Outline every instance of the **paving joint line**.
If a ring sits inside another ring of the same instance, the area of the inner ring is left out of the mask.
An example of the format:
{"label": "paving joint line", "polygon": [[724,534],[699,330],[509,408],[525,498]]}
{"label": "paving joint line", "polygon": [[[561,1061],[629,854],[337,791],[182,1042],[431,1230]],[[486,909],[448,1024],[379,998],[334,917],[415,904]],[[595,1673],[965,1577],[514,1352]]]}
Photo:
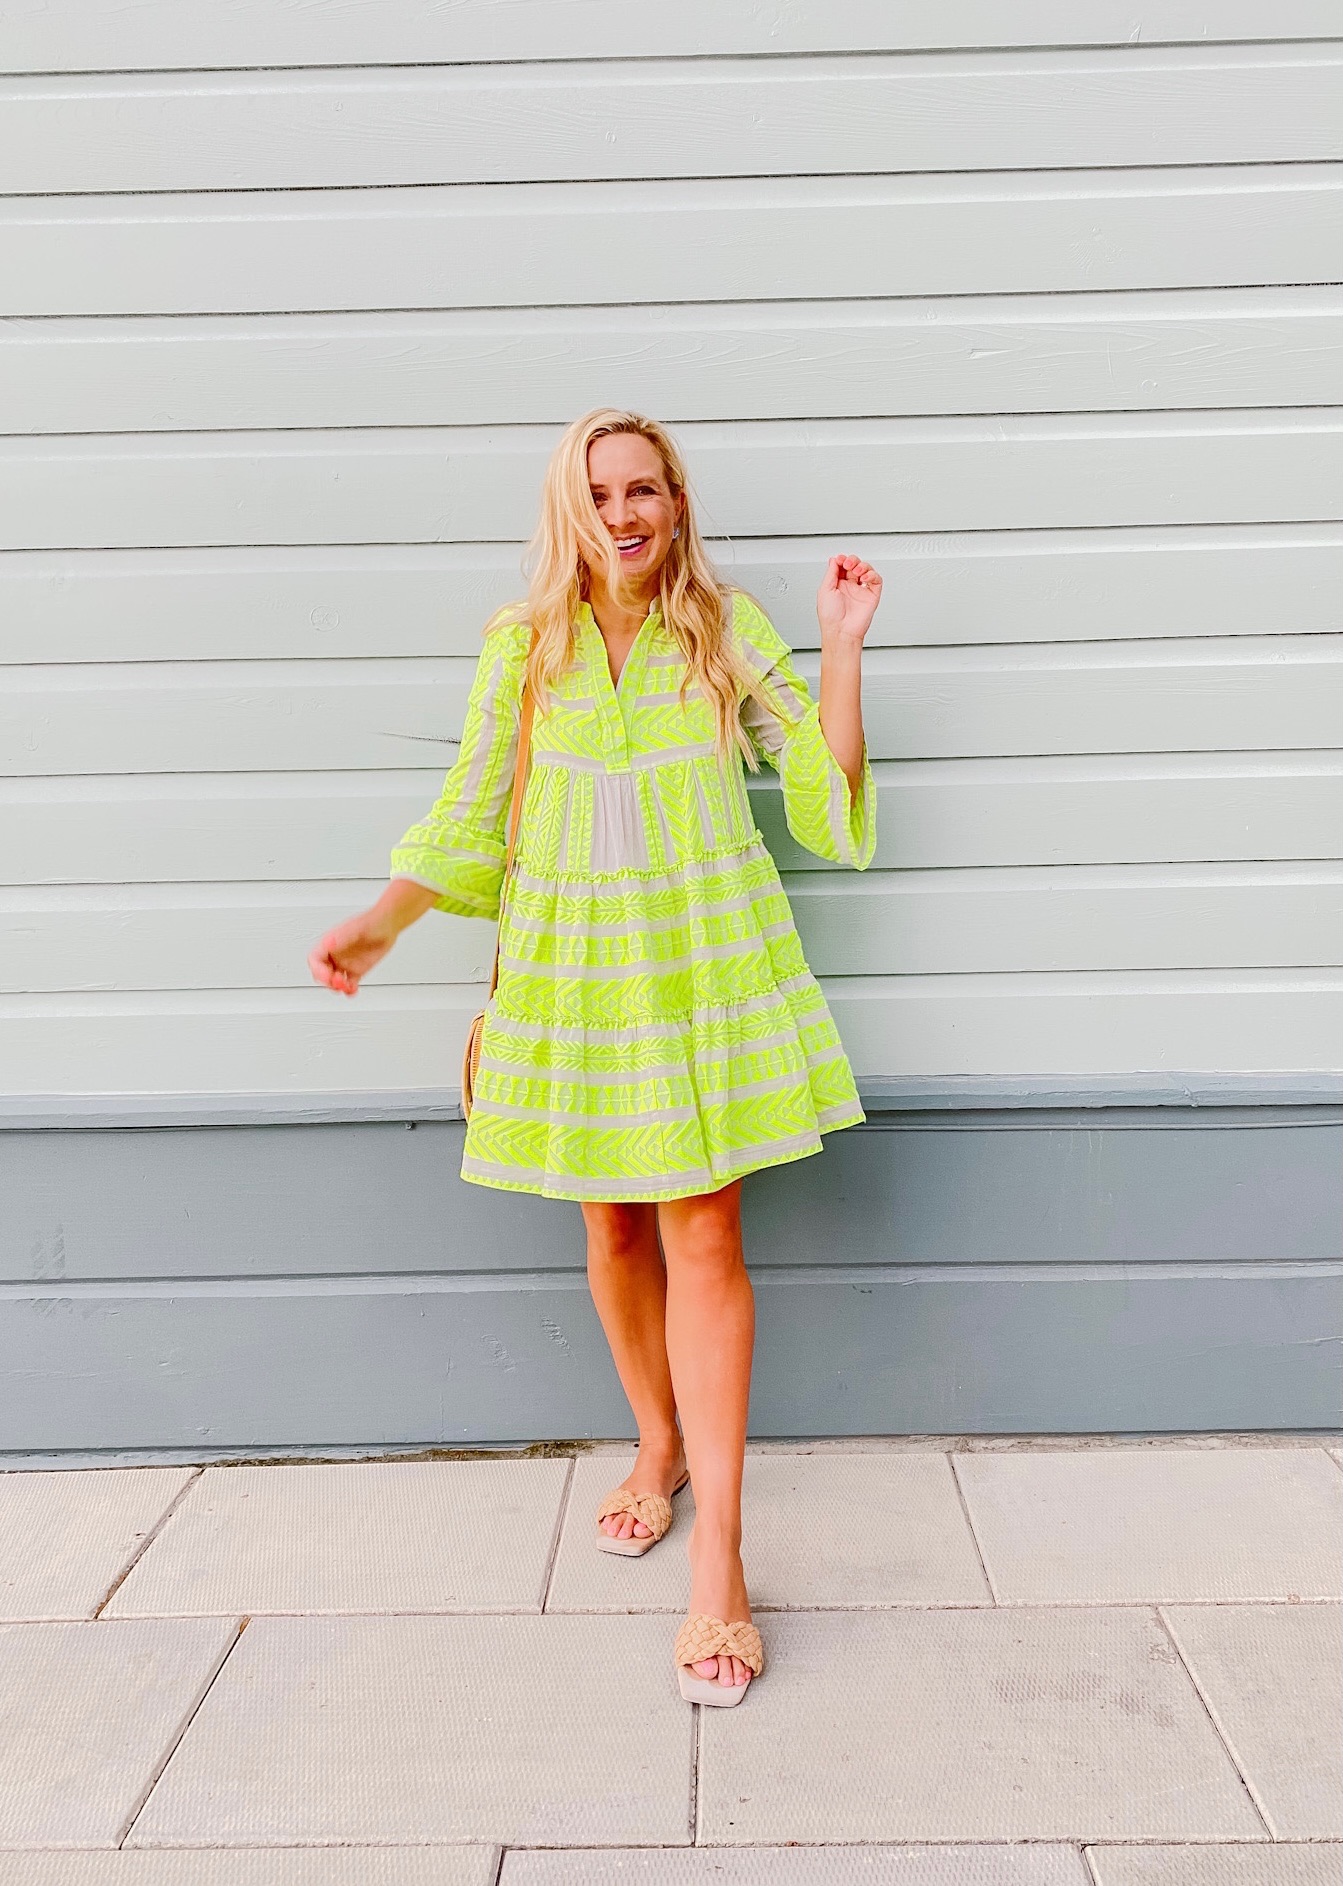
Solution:
{"label": "paving joint line", "polygon": [[[989,1610],[1009,1612],[1048,1611],[1082,1612],[1087,1611],[1138,1612],[1169,1604],[1210,1611],[1230,1603],[1277,1609],[1301,1609],[1337,1607],[1340,1601],[1337,1595],[1303,1597],[1239,1596],[1232,1599],[1150,1596],[1118,1599],[1033,1597],[1003,1602],[994,1599],[975,1601],[936,1598],[864,1603],[766,1603],[752,1600],[752,1610],[763,1615],[848,1615],[881,1616],[932,1612],[959,1615]],[[677,1616],[680,1606],[656,1604],[568,1605],[546,1615],[596,1617]],[[473,1606],[461,1611],[423,1610],[409,1611],[336,1611],[320,1615],[379,1617],[393,1615],[451,1616],[458,1615],[504,1616],[517,1615],[517,1609]],[[227,1615],[223,1613],[176,1613],[170,1615]],[[312,1615],[301,1611],[266,1615]]]}
{"label": "paving joint line", "polygon": [[949,1450],[945,1455],[964,1518],[976,1551],[977,1558],[994,1608],[1000,1608],[1000,1600],[988,1568],[983,1549],[973,1522],[964,1488],[957,1473],[955,1452]]}
{"label": "paving joint line", "polygon": [[540,1606],[540,1614],[548,1615],[548,1603],[560,1546],[567,1518],[573,1484],[576,1474],[577,1455],[570,1455],[568,1459],[566,1474],[557,1508],[548,1554]]}
{"label": "paving joint line", "polygon": [[147,1552],[206,1470],[200,1465],[190,1476],[160,1516],[157,1522],[149,1529],[135,1552],[114,1579],[91,1614],[92,1621],[98,1621],[106,1607]]}
{"label": "paving joint line", "polygon": [[1219,1742],[1224,1749],[1258,1818],[1263,1826],[1270,1842],[1278,1843],[1278,1836],[1249,1778],[1241,1766],[1228,1737],[1223,1731],[1208,1697],[1198,1679],[1190,1659],[1186,1657],[1173,1626],[1167,1617],[1163,1605],[1157,1604],[1152,1608],[1158,1622],[1174,1649],[1180,1665],[1184,1670],[1200,1701]]}
{"label": "paving joint line", "polygon": [[170,1762],[203,1706],[251,1620],[250,1615],[243,1615],[234,1633],[203,1689],[160,1761],[153,1769],[148,1783],[114,1845],[116,1850],[122,1850],[132,1831]]}
{"label": "paving joint line", "polygon": [[688,1830],[691,1849],[701,1846],[700,1783],[700,1767],[702,1755],[702,1737],[703,1707],[697,1703],[691,1705],[692,1724],[691,1736],[690,1795],[688,1806]]}
{"label": "paving joint line", "polygon": [[1091,1849],[1086,1843],[1082,1843],[1078,1850],[1086,1877],[1092,1886],[1102,1886],[1091,1859]]}

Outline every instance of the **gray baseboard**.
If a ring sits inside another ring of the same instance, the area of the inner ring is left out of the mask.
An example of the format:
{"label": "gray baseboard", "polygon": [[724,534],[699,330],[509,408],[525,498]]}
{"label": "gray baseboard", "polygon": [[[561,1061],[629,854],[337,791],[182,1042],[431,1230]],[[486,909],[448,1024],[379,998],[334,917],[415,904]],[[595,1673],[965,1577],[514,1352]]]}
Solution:
{"label": "gray baseboard", "polygon": [[[884,1095],[865,1090],[868,1124],[828,1137],[823,1154],[747,1179],[743,1217],[759,1316],[750,1430],[755,1437],[1336,1429],[1343,1400],[1343,1084],[1290,1077],[1148,1077],[1105,1091],[1100,1083],[892,1083]],[[268,1113],[257,1102],[95,1103],[11,1114],[0,1152],[0,1461],[135,1457],[510,1444],[631,1434],[633,1428],[587,1291],[579,1207],[462,1184],[455,1096],[352,1096]]]}

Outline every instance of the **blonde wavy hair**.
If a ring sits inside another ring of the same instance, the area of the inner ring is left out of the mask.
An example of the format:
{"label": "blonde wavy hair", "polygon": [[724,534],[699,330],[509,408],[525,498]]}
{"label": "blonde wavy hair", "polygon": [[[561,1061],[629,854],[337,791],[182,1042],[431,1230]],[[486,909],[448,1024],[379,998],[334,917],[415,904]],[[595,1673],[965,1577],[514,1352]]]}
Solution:
{"label": "blonde wavy hair", "polygon": [[626,576],[612,538],[596,508],[589,484],[588,451],[595,439],[611,434],[634,434],[648,441],[659,454],[672,495],[685,499],[674,539],[660,573],[660,603],[663,619],[687,661],[679,697],[683,705],[689,682],[697,681],[712,709],[719,757],[735,747],[752,771],[759,771],[758,755],[738,716],[739,687],[769,706],[755,675],[737,657],[728,634],[733,589],[720,578],[700,536],[684,460],[674,440],[660,424],[642,414],[600,407],[570,423],[553,453],[543,481],[539,521],[523,563],[530,583],[525,601],[507,605],[486,624],[485,634],[508,625],[529,621],[536,635],[527,670],[538,712],[548,704],[550,686],[574,658],[578,607],[588,596],[589,570],[602,566],[610,594],[619,594]]}

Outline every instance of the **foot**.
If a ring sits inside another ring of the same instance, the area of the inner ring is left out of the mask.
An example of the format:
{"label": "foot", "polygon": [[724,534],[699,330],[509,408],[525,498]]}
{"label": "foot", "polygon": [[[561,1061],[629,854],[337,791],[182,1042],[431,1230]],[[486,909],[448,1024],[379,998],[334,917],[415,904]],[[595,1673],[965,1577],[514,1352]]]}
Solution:
{"label": "foot", "polygon": [[[655,1493],[670,1500],[673,1489],[686,1471],[686,1458],[679,1435],[667,1443],[640,1443],[633,1469],[620,1484],[624,1489],[637,1494]],[[651,1536],[651,1529],[630,1513],[607,1515],[598,1522],[600,1529],[613,1539],[644,1538]]]}
{"label": "foot", "polygon": [[[703,1531],[698,1516],[691,1532],[688,1548],[692,1579],[689,1612],[706,1614],[729,1622],[752,1621],[738,1539],[732,1535],[711,1537]],[[705,1658],[689,1666],[697,1676],[731,1687],[750,1683],[753,1673],[748,1665],[735,1656],[724,1655]]]}

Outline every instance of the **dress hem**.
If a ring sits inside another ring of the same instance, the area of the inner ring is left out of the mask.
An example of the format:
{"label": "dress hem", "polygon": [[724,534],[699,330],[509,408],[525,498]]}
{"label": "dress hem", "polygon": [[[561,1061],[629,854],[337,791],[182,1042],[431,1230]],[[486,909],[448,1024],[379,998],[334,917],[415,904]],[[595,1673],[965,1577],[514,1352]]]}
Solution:
{"label": "dress hem", "polygon": [[[860,1108],[852,1113],[818,1127],[815,1142],[791,1151],[759,1158],[732,1171],[715,1184],[697,1180],[668,1189],[631,1196],[616,1189],[600,1192],[576,1192],[524,1181],[499,1178],[460,1171],[462,1181],[494,1189],[527,1193],[552,1199],[583,1203],[658,1203],[715,1192],[752,1172],[795,1162],[823,1151],[822,1136],[847,1127],[865,1123],[867,1114]],[[613,1189],[621,1183],[614,1179]]]}

